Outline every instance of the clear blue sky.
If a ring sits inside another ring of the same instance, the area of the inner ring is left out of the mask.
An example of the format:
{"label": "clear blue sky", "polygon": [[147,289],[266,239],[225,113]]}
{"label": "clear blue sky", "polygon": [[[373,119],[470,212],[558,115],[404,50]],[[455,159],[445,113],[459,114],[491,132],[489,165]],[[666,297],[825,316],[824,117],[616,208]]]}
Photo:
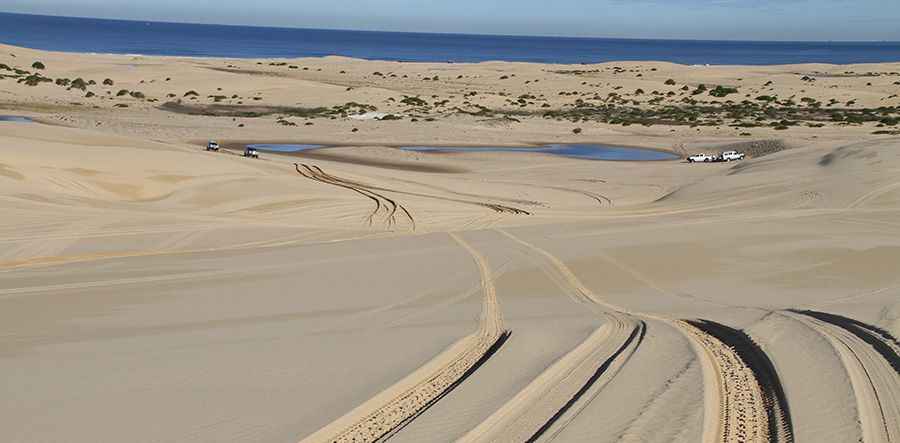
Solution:
{"label": "clear blue sky", "polygon": [[324,28],[469,33],[655,38],[778,40],[883,40],[900,41],[900,0],[368,0],[0,0],[0,11],[10,12],[166,21]]}

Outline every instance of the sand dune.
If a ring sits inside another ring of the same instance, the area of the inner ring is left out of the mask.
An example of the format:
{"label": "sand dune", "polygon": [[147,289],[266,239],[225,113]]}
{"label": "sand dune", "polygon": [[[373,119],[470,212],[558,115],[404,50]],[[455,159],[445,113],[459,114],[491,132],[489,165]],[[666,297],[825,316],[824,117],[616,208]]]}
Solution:
{"label": "sand dune", "polygon": [[[699,83],[737,85],[741,98],[700,97],[712,107],[765,95],[808,97],[803,114],[815,119],[833,97],[832,111],[855,115],[896,106],[897,64],[845,66],[692,67],[653,62],[571,66],[494,63],[445,65],[374,62],[336,58],[294,60],[295,70],[266,61],[59,54],[3,46],[0,62],[15,67],[41,59],[48,77],[93,79],[93,95],[47,82],[29,87],[10,77],[0,80],[2,114],[33,116],[34,123],[0,122],[0,206],[0,441],[330,441],[891,442],[900,440],[900,181],[900,139],[889,122],[808,121],[785,128],[654,122],[651,126],[544,117],[539,112],[570,112],[574,99],[606,104],[610,93],[620,94],[645,112],[690,100]],[[756,156],[737,163],[691,164],[682,161],[604,162],[525,152],[422,153],[396,149],[403,145],[530,145],[554,142],[594,142],[643,146],[685,154],[744,145]],[[318,151],[241,157],[244,142],[310,142],[332,146]],[[399,120],[350,119],[361,103],[403,117]],[[207,138],[220,138],[222,151],[203,151]]]}

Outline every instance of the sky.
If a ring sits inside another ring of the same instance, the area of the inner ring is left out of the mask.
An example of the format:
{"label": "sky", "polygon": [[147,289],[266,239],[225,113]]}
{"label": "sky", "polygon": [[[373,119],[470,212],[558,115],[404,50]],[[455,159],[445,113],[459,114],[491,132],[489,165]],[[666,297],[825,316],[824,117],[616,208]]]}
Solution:
{"label": "sky", "polygon": [[41,14],[142,20],[336,29],[526,35],[588,36],[593,37],[808,41],[900,41],[900,0],[371,0],[367,1],[353,0],[0,0],[0,11]]}

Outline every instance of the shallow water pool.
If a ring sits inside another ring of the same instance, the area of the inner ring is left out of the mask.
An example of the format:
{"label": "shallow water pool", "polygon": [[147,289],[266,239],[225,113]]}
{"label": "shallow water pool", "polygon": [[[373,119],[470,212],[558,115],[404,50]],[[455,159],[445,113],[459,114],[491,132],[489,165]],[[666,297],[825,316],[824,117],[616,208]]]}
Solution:
{"label": "shallow water pool", "polygon": [[8,122],[27,123],[33,121],[29,117],[9,115],[0,115],[0,122]]}
{"label": "shallow water pool", "polygon": [[254,148],[260,151],[268,152],[291,153],[299,152],[316,149],[324,147],[323,145],[311,144],[250,144],[246,147]]}
{"label": "shallow water pool", "polygon": [[650,149],[618,146],[594,144],[553,144],[533,148],[521,147],[492,147],[488,146],[480,147],[428,146],[407,146],[401,147],[402,150],[418,152],[434,152],[439,153],[462,152],[535,152],[581,159],[613,161],[647,161],[672,160],[680,158],[678,155],[668,152]]}

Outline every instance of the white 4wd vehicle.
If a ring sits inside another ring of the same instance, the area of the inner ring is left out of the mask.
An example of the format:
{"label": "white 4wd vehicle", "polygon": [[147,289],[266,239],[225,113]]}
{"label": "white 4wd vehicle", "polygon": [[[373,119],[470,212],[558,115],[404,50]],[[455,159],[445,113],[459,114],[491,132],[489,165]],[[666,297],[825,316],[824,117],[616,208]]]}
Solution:
{"label": "white 4wd vehicle", "polygon": [[721,157],[723,161],[741,160],[744,159],[745,155],[744,153],[740,153],[736,151],[727,151],[723,153]]}
{"label": "white 4wd vehicle", "polygon": [[703,153],[699,154],[693,155],[687,158],[688,162],[692,163],[697,162],[712,162],[716,160],[715,156],[708,154]]}

